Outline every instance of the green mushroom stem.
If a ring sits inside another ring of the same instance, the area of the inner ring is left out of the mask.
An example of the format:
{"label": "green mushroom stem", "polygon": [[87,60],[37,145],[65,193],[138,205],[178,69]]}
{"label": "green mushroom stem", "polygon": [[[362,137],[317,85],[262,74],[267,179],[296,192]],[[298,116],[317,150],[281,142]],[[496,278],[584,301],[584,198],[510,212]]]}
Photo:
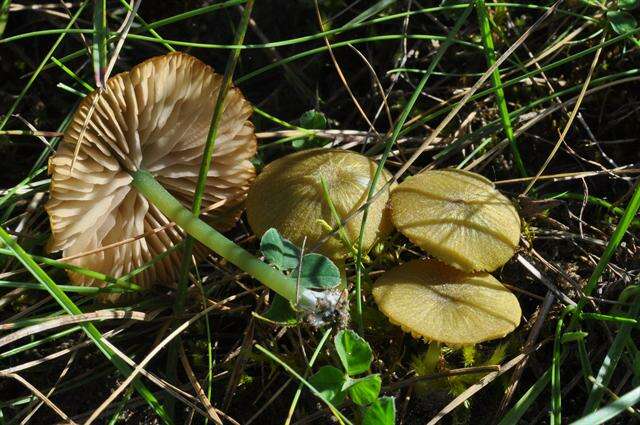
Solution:
{"label": "green mushroom stem", "polygon": [[339,301],[339,296],[333,291],[318,291],[302,288],[296,288],[296,281],[286,276],[257,258],[194,215],[167,191],[147,170],[137,170],[132,173],[133,180],[132,185],[165,215],[198,241],[288,300],[298,309],[312,313],[320,313],[335,310]]}
{"label": "green mushroom stem", "polygon": [[430,374],[435,373],[439,364],[442,352],[442,346],[439,342],[435,341],[430,341],[427,352],[425,356],[425,373]]}

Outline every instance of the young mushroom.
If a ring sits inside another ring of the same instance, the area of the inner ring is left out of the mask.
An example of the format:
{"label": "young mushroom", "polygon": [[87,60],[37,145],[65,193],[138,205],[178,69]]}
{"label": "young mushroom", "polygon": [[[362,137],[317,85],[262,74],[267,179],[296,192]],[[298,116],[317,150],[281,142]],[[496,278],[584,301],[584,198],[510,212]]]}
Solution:
{"label": "young mushroom", "polygon": [[[63,257],[75,257],[70,263],[117,277],[127,274],[157,258],[162,258],[136,276],[134,281],[145,289],[156,283],[172,284],[177,276],[181,255],[181,250],[172,250],[184,237],[184,232],[133,186],[134,174],[138,169],[146,170],[176,198],[190,209],[192,204],[204,147],[222,77],[202,62],[186,54],[172,53],[148,60],[108,80],[104,89],[90,94],[79,105],[56,153],[50,160],[51,190],[46,209],[50,217],[52,236],[48,247],[50,251],[62,251]],[[253,109],[237,88],[231,88],[226,96],[203,200],[204,211],[211,205],[220,207],[202,215],[203,220],[219,228],[228,228],[236,221],[241,211],[240,206],[255,175],[254,167],[249,160],[256,152],[254,128],[249,119]],[[105,285],[76,273],[68,273],[71,281],[80,285]]]}
{"label": "young mushroom", "polygon": [[520,234],[520,218],[514,207],[508,199],[496,190],[492,182],[480,175],[462,170],[448,169],[427,171],[408,178],[393,190],[390,201],[392,213],[392,220],[397,229],[423,250],[450,265],[464,271],[492,271],[505,264],[513,254],[518,246]]}
{"label": "young mushroom", "polygon": [[[271,228],[275,228],[285,237],[300,247],[304,240],[307,250],[322,241],[329,232],[327,226],[334,227],[339,223],[331,209],[327,196],[340,219],[354,212],[366,202],[369,186],[377,168],[377,164],[365,156],[349,151],[334,149],[312,149],[288,155],[268,164],[256,179],[249,192],[246,203],[248,220],[253,231],[259,236]],[[384,193],[370,205],[363,240],[363,251],[369,250],[378,239],[388,234],[392,228],[386,205],[389,193]],[[341,261],[350,254],[349,248],[337,237],[331,237],[318,248],[319,252],[335,260]],[[363,216],[361,212],[344,225],[344,235],[351,244],[357,242]],[[391,178],[386,169],[377,183],[378,190]],[[324,191],[323,182],[328,190]]]}
{"label": "young mushroom", "polygon": [[448,266],[436,260],[414,260],[403,264],[383,274],[375,283],[373,290],[373,296],[380,310],[394,323],[400,325],[405,332],[411,333],[414,337],[454,346],[472,345],[480,342],[503,337],[519,326],[521,311],[517,298],[490,274],[482,272],[476,273],[467,273]]}

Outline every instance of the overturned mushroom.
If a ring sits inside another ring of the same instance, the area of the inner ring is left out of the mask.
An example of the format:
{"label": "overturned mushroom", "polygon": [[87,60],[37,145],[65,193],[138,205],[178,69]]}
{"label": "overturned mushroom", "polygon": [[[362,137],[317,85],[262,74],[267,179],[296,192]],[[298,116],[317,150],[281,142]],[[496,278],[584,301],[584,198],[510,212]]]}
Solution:
{"label": "overturned mushroom", "polygon": [[[312,247],[328,234],[327,224],[332,227],[338,224],[324,195],[322,180],[326,182],[329,198],[341,219],[354,212],[366,202],[369,186],[376,170],[377,164],[365,156],[349,151],[334,149],[313,149],[288,155],[270,163],[256,179],[249,192],[247,200],[247,213],[250,226],[257,235],[261,235],[273,226],[284,236],[300,247],[306,237],[306,247]],[[392,228],[386,207],[388,193],[384,193],[370,205],[368,217],[363,238],[363,251],[371,248],[377,239],[389,233]],[[319,252],[334,259],[343,259],[349,252],[337,237],[332,237],[320,246]],[[362,212],[345,224],[345,235],[354,244],[359,235],[362,219]],[[379,191],[391,177],[385,169],[376,187]]]}
{"label": "overturned mushroom", "polygon": [[460,170],[448,169],[427,171],[408,178],[394,189],[391,196],[392,220],[397,229],[425,251],[452,266],[465,271],[493,271],[508,261],[518,246],[520,234],[520,217],[509,200],[496,190],[492,182],[480,175]]}
{"label": "overturned mushroom", "polygon": [[383,274],[375,283],[373,290],[373,296],[380,309],[392,322],[401,326],[404,331],[409,332],[415,337],[434,342],[457,346],[464,345],[472,345],[480,342],[503,337],[519,326],[521,311],[517,298],[506,288],[488,273],[466,273],[448,266],[436,260],[413,260]]}
{"label": "overturned mushroom", "polygon": [[[132,173],[139,169],[147,170],[180,202],[190,208],[192,203],[205,143],[222,77],[205,64],[186,54],[173,53],[148,60],[108,80],[104,90],[90,94],[81,102],[59,148],[50,161],[51,193],[46,208],[51,220],[52,237],[48,247],[50,251],[63,251],[63,257],[76,256],[71,262],[76,265],[118,277],[144,265],[171,249],[184,238],[183,231],[170,225],[170,220],[132,186]],[[228,228],[237,220],[242,202],[255,175],[254,168],[249,160],[256,152],[254,129],[249,119],[253,109],[237,88],[232,88],[226,96],[203,200],[203,210],[212,205],[223,205],[201,217],[216,228]],[[181,253],[174,250],[136,276],[135,282],[146,289],[155,283],[172,284],[176,277]],[[70,272],[70,280],[79,285],[104,285],[87,277]],[[112,243],[118,246],[101,250]],[[145,234],[141,239],[127,240]],[[79,153],[74,164],[75,150]]]}

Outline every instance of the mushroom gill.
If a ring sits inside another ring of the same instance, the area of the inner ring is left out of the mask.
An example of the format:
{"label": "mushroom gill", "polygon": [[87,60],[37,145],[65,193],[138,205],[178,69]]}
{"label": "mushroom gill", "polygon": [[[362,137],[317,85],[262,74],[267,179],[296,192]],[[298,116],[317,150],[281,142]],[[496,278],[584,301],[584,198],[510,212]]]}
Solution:
{"label": "mushroom gill", "polygon": [[[70,262],[117,278],[141,267],[172,248],[183,239],[183,233],[131,186],[131,171],[146,169],[174,196],[189,209],[192,204],[205,143],[222,77],[201,61],[183,53],[171,53],[150,59],[108,80],[104,89],[90,94],[79,105],[56,153],[50,160],[51,192],[46,208],[50,217],[52,236],[47,249],[52,252],[62,250],[63,257],[78,256]],[[240,206],[255,175],[254,167],[249,160],[256,152],[254,128],[249,119],[253,109],[237,88],[231,88],[226,96],[203,200],[203,210],[212,205],[223,205],[202,215],[203,219],[218,228],[225,229],[233,225],[241,211]],[[137,275],[134,281],[145,289],[156,283],[172,284],[177,275],[180,253],[174,250]],[[104,285],[77,273],[69,273],[72,282],[82,285]],[[101,251],[106,245],[128,242]],[[80,139],[76,162],[71,166]]]}

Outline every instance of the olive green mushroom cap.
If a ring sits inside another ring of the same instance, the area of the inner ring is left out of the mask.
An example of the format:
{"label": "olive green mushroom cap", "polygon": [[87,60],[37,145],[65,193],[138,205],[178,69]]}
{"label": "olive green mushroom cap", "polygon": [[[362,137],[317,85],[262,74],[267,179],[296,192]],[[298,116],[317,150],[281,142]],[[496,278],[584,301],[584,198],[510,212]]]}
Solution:
{"label": "olive green mushroom cap", "polygon": [[503,337],[515,329],[520,323],[521,309],[516,297],[489,273],[466,273],[448,266],[436,260],[412,260],[385,273],[374,283],[373,296],[381,311],[394,323],[400,325],[405,332],[410,332],[414,337],[455,346],[468,345]]}
{"label": "olive green mushroom cap", "polygon": [[[349,151],[334,149],[312,149],[291,154],[276,160],[267,165],[250,188],[246,203],[248,221],[253,231],[260,236],[270,228],[275,228],[285,237],[300,247],[305,237],[308,250],[329,233],[324,222],[332,226],[338,225],[323,194],[322,179],[326,180],[331,201],[342,220],[366,202],[369,187],[378,165],[365,156]],[[389,233],[392,227],[386,205],[389,195],[386,189],[370,206],[363,241],[363,249],[368,250],[377,239]],[[337,237],[331,237],[317,251],[334,259],[344,258],[348,252]],[[362,220],[362,212],[345,224],[345,232],[352,244],[357,241]],[[377,182],[378,191],[390,179],[390,175],[385,169]]]}
{"label": "olive green mushroom cap", "polygon": [[505,264],[514,253],[519,243],[520,231],[520,218],[512,203],[495,188],[492,182],[480,175],[462,170],[447,169],[443,170],[426,171],[408,178],[394,189],[391,195],[392,220],[397,229],[423,250],[452,266],[465,271],[492,271]]}

